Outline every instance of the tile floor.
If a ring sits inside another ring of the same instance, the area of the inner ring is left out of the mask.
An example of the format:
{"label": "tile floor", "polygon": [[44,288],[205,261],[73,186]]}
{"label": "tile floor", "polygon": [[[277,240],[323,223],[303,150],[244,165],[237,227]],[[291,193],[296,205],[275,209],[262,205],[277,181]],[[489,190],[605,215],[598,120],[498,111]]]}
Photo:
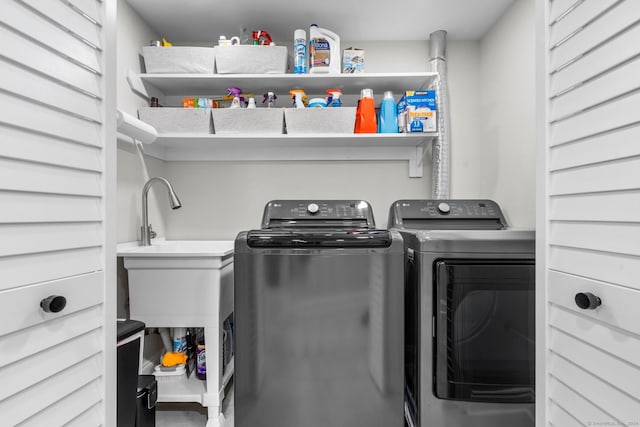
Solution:
{"label": "tile floor", "polygon": [[[196,403],[160,403],[156,408],[156,427],[205,427],[207,422],[207,409]],[[233,385],[231,384],[223,402],[223,412],[225,419],[221,427],[234,427],[234,406]]]}

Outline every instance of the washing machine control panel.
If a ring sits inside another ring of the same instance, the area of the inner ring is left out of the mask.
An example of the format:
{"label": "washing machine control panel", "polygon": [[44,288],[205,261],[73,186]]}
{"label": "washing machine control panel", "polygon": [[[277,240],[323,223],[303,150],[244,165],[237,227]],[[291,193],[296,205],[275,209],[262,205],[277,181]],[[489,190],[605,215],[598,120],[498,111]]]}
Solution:
{"label": "washing machine control panel", "polygon": [[498,204],[490,200],[399,200],[392,205],[388,227],[430,229],[455,229],[459,228],[472,229],[500,229],[506,227],[506,221]]}
{"label": "washing machine control panel", "polygon": [[298,227],[302,225],[308,225],[329,226],[333,224],[340,227],[375,228],[371,207],[366,201],[358,200],[276,200],[268,203],[265,209],[262,225],[263,228],[282,227]]}

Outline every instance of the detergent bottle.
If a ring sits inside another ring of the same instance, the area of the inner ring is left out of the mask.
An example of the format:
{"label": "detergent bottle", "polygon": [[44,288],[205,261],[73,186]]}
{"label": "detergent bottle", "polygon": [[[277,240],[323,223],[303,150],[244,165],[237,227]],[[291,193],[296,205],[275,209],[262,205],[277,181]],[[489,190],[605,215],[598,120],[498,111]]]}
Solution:
{"label": "detergent bottle", "polygon": [[326,73],[339,74],[341,71],[340,54],[340,39],[338,35],[327,29],[318,27],[315,23],[310,27],[309,38],[309,73]]}
{"label": "detergent bottle", "polygon": [[303,101],[306,97],[306,95],[304,91],[299,89],[294,89],[289,91],[290,96],[291,94],[291,98],[293,101],[293,106],[295,106],[295,108],[305,108],[304,102]]}
{"label": "detergent bottle", "polygon": [[379,133],[398,133],[398,121],[396,104],[393,95],[392,91],[385,91],[383,100],[380,107],[379,128]]}
{"label": "detergent bottle", "polygon": [[326,92],[328,96],[327,97],[327,101],[326,99],[327,106],[334,107],[340,107],[342,106],[342,102],[340,98],[342,94],[341,90],[337,89],[328,89]]}
{"label": "detergent bottle", "polygon": [[354,133],[377,133],[377,124],[374,99],[372,89],[361,89],[361,96],[357,106]]}

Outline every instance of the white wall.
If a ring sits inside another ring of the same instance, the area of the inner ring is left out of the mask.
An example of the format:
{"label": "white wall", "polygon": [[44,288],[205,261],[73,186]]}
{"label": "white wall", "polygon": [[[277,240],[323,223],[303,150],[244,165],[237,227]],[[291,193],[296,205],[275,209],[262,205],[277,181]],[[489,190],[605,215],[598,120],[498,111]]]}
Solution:
{"label": "white wall", "polygon": [[[406,162],[393,161],[322,162],[162,162],[146,156],[144,166],[135,155],[121,148],[119,152],[119,222],[118,241],[133,241],[139,233],[140,191],[147,177],[162,174],[171,181],[183,203],[182,209],[171,212],[163,199],[150,207],[151,222],[162,236],[166,224],[166,237],[170,239],[232,239],[240,230],[258,227],[265,202],[275,198],[363,198],[372,203],[378,226],[385,227],[390,203],[401,198],[429,198],[431,194],[430,152],[425,156],[424,178],[408,178]],[[480,41],[449,41],[447,45],[451,112],[451,198],[492,198],[502,205],[512,226],[532,228],[534,224],[534,54],[533,0],[518,0],[488,34]],[[414,71],[428,70],[428,33],[424,40],[412,42],[343,42],[343,47],[355,46],[366,49],[366,70],[371,72]],[[120,104],[134,114],[137,106],[146,104],[131,95],[124,79],[125,67],[137,67],[139,48],[155,36],[125,2],[121,0],[119,35],[120,78]]]}
{"label": "white wall", "polygon": [[[185,238],[192,239],[234,238],[239,231],[259,226],[263,208],[268,200],[278,198],[361,198],[371,202],[378,227],[385,227],[389,208],[393,201],[402,198],[429,198],[431,194],[431,178],[430,155],[427,155],[423,178],[409,178],[407,162],[395,161],[321,162],[166,162],[166,176],[171,180],[183,203],[183,209],[167,213],[167,237],[173,239]],[[460,138],[460,144],[475,143],[479,121],[476,116],[479,106],[479,77],[475,71],[479,69],[479,43],[452,41],[448,48],[450,70],[453,138]],[[428,47],[425,34],[425,41],[397,43],[385,42],[351,43],[346,41],[343,46],[357,46],[366,50],[366,70],[372,72],[413,71],[427,71]],[[470,153],[462,145],[454,150],[452,161],[453,182],[475,184],[477,168]],[[459,185],[457,191],[471,195],[475,192]],[[375,100],[380,101],[383,93],[378,93]],[[468,164],[464,167],[457,167],[463,162]],[[366,142],[361,149],[366,150]]]}
{"label": "white wall", "polygon": [[[161,175],[164,173],[164,162],[147,156],[143,158],[132,143],[118,140],[117,164],[117,242],[137,241],[140,234],[141,202],[141,189],[149,177]],[[126,76],[129,69],[139,72],[140,68],[139,54],[142,46],[157,37],[125,0],[118,0],[117,8],[117,104],[119,109],[137,117],[137,108],[147,105],[147,101],[133,93],[126,82]],[[117,317],[122,318],[128,317],[128,286],[127,275],[121,260],[118,260],[117,285]],[[152,193],[149,206],[150,216],[155,229],[162,234],[164,229],[164,221],[159,206],[165,207],[169,205],[163,200],[158,201]],[[160,197],[164,197],[163,191]]]}
{"label": "white wall", "polygon": [[[147,156],[143,159],[133,145],[119,140],[118,145],[117,166],[118,170],[117,183],[118,192],[117,199],[118,203],[117,216],[117,242],[136,241],[140,234],[141,202],[141,191],[144,184],[150,177],[164,174],[164,162]],[[118,55],[117,98],[118,108],[125,112],[137,117],[137,108],[149,105],[145,99],[134,94],[130,89],[126,80],[127,70],[140,71],[140,60],[141,46],[148,44],[150,40],[158,37],[153,32],[125,0],[118,0],[118,27],[117,31]],[[160,235],[164,234],[164,221],[162,213],[169,206],[164,199],[158,201],[153,193],[158,193],[162,199],[165,195],[165,191],[152,190],[149,207],[150,217],[154,228]]]}
{"label": "white wall", "polygon": [[535,228],[535,166],[536,162],[535,137],[535,2],[531,0],[517,0],[480,42],[480,102],[482,145],[474,148],[476,165],[481,168],[476,176],[478,194],[494,199],[501,205],[512,227]]}

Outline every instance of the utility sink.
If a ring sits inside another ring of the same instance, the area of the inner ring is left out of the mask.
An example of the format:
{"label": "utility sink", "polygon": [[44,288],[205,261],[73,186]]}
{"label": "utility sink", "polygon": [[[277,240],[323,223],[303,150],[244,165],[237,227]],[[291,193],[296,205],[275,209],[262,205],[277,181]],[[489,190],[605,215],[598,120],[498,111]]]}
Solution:
{"label": "utility sink", "polygon": [[161,240],[153,242],[152,246],[142,246],[131,244],[118,245],[117,255],[124,257],[147,257],[151,256],[166,257],[214,256],[215,257],[224,257],[233,253],[234,243],[232,240]]}
{"label": "utility sink", "polygon": [[135,243],[118,245],[117,255],[124,258],[124,265],[128,273],[130,318],[144,322],[147,327],[204,327],[206,346],[206,382],[195,377],[158,381],[158,402],[196,402],[208,408],[208,427],[218,426],[225,387],[234,371],[232,361],[224,370],[222,365],[223,331],[223,321],[231,315],[234,305],[233,251],[235,242],[228,240],[198,241],[178,240],[174,241],[154,240],[151,246],[139,246]]}
{"label": "utility sink", "polygon": [[154,240],[151,246],[139,246],[135,244],[118,244],[117,255],[124,258],[124,266],[128,273],[130,317],[143,322],[149,327],[180,327],[217,326],[219,321],[233,311],[233,254],[234,242],[230,240]]}

